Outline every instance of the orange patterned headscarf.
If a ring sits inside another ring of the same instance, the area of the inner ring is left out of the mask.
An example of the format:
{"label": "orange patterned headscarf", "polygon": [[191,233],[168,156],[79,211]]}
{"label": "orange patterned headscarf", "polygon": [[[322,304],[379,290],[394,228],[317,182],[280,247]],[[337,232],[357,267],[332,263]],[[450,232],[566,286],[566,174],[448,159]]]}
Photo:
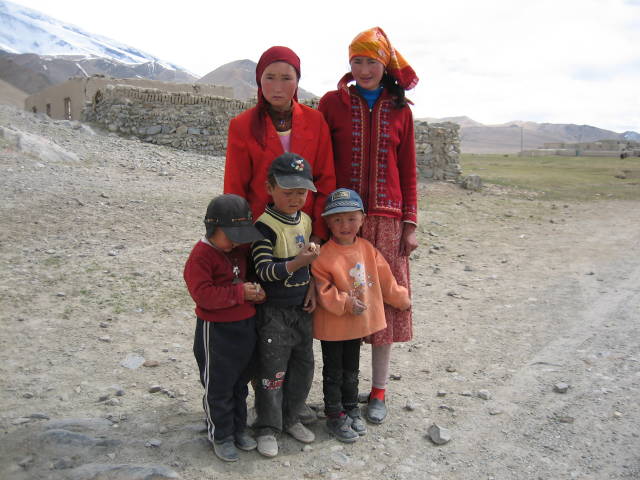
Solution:
{"label": "orange patterned headscarf", "polygon": [[362,56],[374,59],[382,63],[385,67],[387,72],[396,79],[398,83],[403,89],[408,90],[416,86],[419,80],[416,74],[412,68],[402,56],[391,44],[385,32],[379,27],[375,27],[358,34],[351,43],[349,47],[349,59],[358,56]]}

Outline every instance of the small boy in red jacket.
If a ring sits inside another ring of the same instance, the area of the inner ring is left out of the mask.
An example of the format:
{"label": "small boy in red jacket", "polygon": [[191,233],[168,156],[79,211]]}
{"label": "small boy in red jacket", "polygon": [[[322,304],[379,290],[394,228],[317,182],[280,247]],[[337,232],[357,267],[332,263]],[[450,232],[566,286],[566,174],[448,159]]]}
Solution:
{"label": "small boy in red jacket", "polygon": [[184,278],[189,292],[196,304],[195,310],[197,318],[193,350],[199,368],[201,382],[205,390],[203,402],[208,430],[208,438],[213,444],[215,453],[220,459],[230,462],[238,460],[238,452],[236,447],[246,451],[255,449],[257,444],[246,429],[249,366],[256,343],[255,309],[254,302],[263,302],[266,296],[258,283],[246,282],[247,262],[250,242],[263,239],[263,235],[254,227],[251,211],[245,199],[234,194],[225,194],[214,198],[209,204],[204,221],[207,234],[193,247],[184,269]]}

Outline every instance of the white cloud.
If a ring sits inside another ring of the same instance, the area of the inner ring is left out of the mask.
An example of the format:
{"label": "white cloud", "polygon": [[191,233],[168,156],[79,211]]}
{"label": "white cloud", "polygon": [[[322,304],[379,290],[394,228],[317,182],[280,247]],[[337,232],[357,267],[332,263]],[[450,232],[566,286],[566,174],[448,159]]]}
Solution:
{"label": "white cloud", "polygon": [[629,129],[640,131],[640,100],[637,86],[640,82],[640,1],[622,0],[480,0],[472,2],[462,0],[398,2],[373,0],[366,4],[332,0],[314,4],[290,1],[201,2],[186,0],[165,9],[156,2],[112,0],[108,3],[70,0],[24,0],[17,2],[94,32],[136,47],[202,75],[227,62],[243,58],[258,59],[262,51],[272,45],[281,44],[293,48],[302,58],[302,86],[319,95],[332,88],[347,69],[347,46],[357,32],[379,24],[421,77],[421,83],[409,95],[415,102],[415,116],[436,116],[467,115],[484,123],[501,123],[515,119],[554,122],[585,123],[618,131]]}

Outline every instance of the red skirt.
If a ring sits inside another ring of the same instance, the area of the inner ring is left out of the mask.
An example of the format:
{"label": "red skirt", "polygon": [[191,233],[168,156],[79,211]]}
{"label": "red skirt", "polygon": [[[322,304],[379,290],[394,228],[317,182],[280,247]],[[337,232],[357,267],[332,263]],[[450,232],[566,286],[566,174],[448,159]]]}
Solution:
{"label": "red skirt", "polygon": [[[362,237],[372,243],[382,254],[389,264],[398,284],[406,287],[411,295],[409,264],[409,257],[400,255],[400,248],[404,222],[399,219],[379,216],[367,216],[361,231]],[[411,309],[403,312],[385,304],[385,316],[387,325],[385,329],[368,336],[365,341],[375,346],[408,341],[412,339],[412,316]]]}

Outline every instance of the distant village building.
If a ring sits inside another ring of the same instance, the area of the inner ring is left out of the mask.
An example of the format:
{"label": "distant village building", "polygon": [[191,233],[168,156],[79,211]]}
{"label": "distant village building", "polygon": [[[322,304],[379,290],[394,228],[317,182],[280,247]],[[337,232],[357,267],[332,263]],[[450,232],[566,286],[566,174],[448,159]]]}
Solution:
{"label": "distant village building", "polygon": [[640,156],[640,142],[629,141],[627,140],[605,139],[592,142],[570,143],[555,142],[551,143],[545,143],[543,147],[529,150],[525,150],[520,153],[521,156],[549,156],[553,155],[564,156],[616,157],[624,158],[632,156]]}
{"label": "distant village building", "polygon": [[165,82],[139,78],[113,78],[100,75],[96,75],[89,77],[74,77],[63,83],[49,87],[25,98],[25,110],[37,113],[44,113],[55,119],[80,120],[84,109],[87,104],[92,104],[102,96],[104,91],[108,86],[123,85],[131,86],[140,88],[155,89],[170,93],[185,93],[233,98],[233,88],[227,86]]}

